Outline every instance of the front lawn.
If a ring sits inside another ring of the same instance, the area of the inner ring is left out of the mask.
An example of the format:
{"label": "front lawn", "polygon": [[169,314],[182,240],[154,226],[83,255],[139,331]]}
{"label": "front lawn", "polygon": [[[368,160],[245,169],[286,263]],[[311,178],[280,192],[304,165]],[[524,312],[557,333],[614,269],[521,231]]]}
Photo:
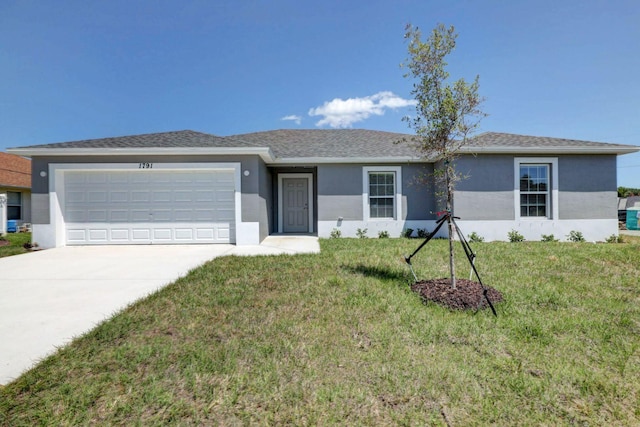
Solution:
{"label": "front lawn", "polygon": [[[421,241],[401,239],[338,239],[321,241],[322,254],[267,257],[227,257],[214,260],[78,339],[0,391],[0,425],[173,424],[264,425],[640,425],[640,244],[540,243],[482,243],[473,245],[479,255],[476,263],[485,283],[503,292],[505,301],[497,305],[497,319],[487,309],[478,313],[453,311],[431,304],[425,306],[409,286],[411,275],[401,255],[410,253]],[[419,278],[445,277],[448,269],[446,240],[431,241],[413,260]],[[468,278],[469,269],[459,252],[458,275]]]}
{"label": "front lawn", "polygon": [[29,251],[24,248],[24,243],[31,243],[31,233],[7,233],[1,238],[6,241],[10,243],[8,245],[0,243],[0,258],[25,253]]}

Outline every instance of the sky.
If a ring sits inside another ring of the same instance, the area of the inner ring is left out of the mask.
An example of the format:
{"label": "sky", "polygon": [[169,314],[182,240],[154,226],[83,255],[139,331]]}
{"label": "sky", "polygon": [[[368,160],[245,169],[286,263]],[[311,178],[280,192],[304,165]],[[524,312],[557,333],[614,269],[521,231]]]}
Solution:
{"label": "sky", "polygon": [[[455,51],[448,58],[451,79],[479,77],[486,114],[479,130],[640,145],[640,3],[636,0],[438,0],[334,0],[316,1],[294,0],[0,0],[0,152],[9,147],[187,129],[223,136],[276,129],[357,128],[412,133],[402,118],[415,112],[411,92],[412,84],[399,65],[408,57],[404,29],[409,22],[427,34],[439,23],[454,26],[459,34]],[[618,186],[640,188],[640,153],[618,157]]]}

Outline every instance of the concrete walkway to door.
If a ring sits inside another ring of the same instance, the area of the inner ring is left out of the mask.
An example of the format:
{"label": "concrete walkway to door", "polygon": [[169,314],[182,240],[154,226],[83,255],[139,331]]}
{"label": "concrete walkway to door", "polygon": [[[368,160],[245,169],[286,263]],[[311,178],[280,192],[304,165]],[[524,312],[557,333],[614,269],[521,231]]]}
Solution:
{"label": "concrete walkway to door", "polygon": [[0,385],[7,384],[40,360],[127,306],[185,275],[191,270],[216,257],[228,255],[268,255],[319,252],[318,238],[310,236],[270,236],[258,246],[211,245],[78,246],[52,249],[4,258],[0,258]]}

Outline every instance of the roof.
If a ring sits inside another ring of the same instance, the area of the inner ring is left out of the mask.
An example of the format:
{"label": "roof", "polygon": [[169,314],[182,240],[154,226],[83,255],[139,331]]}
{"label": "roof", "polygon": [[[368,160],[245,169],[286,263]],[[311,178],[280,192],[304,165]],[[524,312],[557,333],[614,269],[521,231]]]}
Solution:
{"label": "roof", "polygon": [[[188,130],[37,145],[11,149],[13,153],[31,156],[78,155],[177,154],[258,154],[268,163],[322,163],[424,161],[412,143],[415,135],[360,129],[283,129],[235,135],[224,137]],[[572,153],[581,154],[622,154],[640,151],[640,147],[607,143],[491,132],[486,132],[470,139],[460,152],[467,153],[498,153],[547,155]]]}
{"label": "roof", "polygon": [[476,148],[481,151],[500,150],[513,152],[525,150],[526,151],[534,150],[539,151],[596,153],[601,152],[614,152],[621,154],[640,151],[640,147],[628,145],[568,139],[563,138],[532,136],[506,133],[486,132],[473,137],[470,141],[469,148]]}
{"label": "roof", "polygon": [[249,142],[254,145],[270,147],[278,158],[351,158],[374,157],[416,157],[416,151],[408,144],[402,143],[403,140],[409,140],[412,135],[379,131],[356,129],[318,129],[302,130],[284,129],[244,134],[234,135],[230,137],[236,140]]}
{"label": "roof", "polygon": [[104,138],[83,140],[26,146],[20,148],[27,149],[33,148],[42,149],[56,149],[83,148],[87,149],[96,148],[160,148],[183,147],[230,147],[239,144],[231,139],[204,133],[187,130],[167,132]]}
{"label": "roof", "polygon": [[10,187],[31,189],[31,162],[30,160],[20,156],[12,154],[0,152],[0,187]]}

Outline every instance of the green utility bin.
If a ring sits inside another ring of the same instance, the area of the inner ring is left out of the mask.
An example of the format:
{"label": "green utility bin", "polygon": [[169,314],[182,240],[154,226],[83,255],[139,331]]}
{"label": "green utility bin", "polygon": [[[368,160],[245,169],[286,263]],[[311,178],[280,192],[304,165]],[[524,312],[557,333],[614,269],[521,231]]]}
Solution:
{"label": "green utility bin", "polygon": [[626,222],[626,226],[628,230],[640,230],[639,220],[638,216],[640,215],[640,207],[632,207],[627,209]]}

